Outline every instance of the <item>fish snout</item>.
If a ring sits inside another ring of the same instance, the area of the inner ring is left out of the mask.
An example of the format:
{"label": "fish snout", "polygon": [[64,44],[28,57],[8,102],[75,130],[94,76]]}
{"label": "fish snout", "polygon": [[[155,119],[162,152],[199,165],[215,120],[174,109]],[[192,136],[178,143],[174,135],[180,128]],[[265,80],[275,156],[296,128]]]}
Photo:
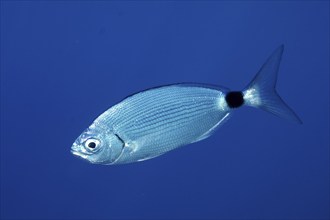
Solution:
{"label": "fish snout", "polygon": [[73,143],[72,147],[71,145],[71,153],[73,153],[74,155],[74,153],[79,151],[79,145],[76,144],[76,143]]}

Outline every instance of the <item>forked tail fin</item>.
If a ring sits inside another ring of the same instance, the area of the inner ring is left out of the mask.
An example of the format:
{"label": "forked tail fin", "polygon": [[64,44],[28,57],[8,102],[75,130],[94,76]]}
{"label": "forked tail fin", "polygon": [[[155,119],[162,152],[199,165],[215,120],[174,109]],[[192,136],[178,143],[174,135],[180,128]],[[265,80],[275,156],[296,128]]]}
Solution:
{"label": "forked tail fin", "polygon": [[283,118],[300,123],[303,123],[299,118],[294,112],[281,98],[276,91],[277,76],[280,63],[283,52],[284,46],[282,45],[273,52],[273,53],[263,65],[252,81],[251,81],[243,92],[244,103],[249,106],[259,108],[274,114],[279,117]]}

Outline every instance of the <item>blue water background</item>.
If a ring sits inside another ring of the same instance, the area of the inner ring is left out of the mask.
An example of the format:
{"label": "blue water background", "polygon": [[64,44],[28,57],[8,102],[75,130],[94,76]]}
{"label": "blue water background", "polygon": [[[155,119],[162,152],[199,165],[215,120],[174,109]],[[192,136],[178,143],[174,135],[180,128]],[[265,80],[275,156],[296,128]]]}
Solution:
{"label": "blue water background", "polygon": [[[0,219],[170,219],[329,219],[329,1],[231,2],[160,2],[50,1],[1,1],[1,204]],[[269,55],[283,42],[285,46],[277,87],[280,94],[302,119],[305,124],[299,125],[283,120],[262,111],[246,107],[237,110],[231,119],[210,138],[148,161],[122,166],[104,166],[90,164],[71,155],[70,147],[75,139],[98,115],[130,94],[155,86],[183,82],[193,82],[219,84],[236,90],[241,89],[249,82]]]}

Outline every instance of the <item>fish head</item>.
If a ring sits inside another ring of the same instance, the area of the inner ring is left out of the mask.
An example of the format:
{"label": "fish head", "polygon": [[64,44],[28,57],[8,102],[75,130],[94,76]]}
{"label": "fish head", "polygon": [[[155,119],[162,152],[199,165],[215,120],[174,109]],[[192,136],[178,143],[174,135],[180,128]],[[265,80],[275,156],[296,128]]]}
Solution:
{"label": "fish head", "polygon": [[99,164],[111,164],[116,161],[116,160],[120,155],[122,151],[123,147],[123,142],[112,132],[105,128],[100,127],[93,124],[80,135],[73,144],[71,148],[71,153],[79,157],[92,163]]}

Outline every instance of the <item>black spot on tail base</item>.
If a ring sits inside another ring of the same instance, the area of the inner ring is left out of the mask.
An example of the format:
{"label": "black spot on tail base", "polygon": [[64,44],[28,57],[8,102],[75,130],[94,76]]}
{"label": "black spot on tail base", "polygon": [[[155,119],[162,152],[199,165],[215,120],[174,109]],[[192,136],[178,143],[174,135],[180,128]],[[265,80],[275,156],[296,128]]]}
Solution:
{"label": "black spot on tail base", "polygon": [[227,105],[231,108],[237,108],[243,105],[244,104],[243,93],[239,91],[235,91],[227,93],[225,98]]}

